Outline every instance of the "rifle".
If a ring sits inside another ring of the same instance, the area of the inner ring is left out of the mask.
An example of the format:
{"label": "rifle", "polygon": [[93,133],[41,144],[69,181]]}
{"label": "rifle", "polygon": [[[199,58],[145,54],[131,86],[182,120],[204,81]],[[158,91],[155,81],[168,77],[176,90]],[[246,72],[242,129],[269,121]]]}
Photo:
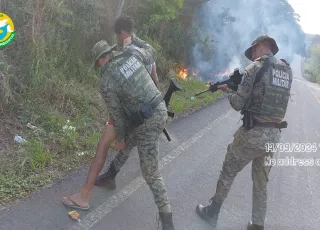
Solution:
{"label": "rifle", "polygon": [[[164,100],[167,108],[169,107],[169,103],[171,99],[172,94],[176,91],[180,91],[181,89],[181,87],[172,79],[171,79],[169,87],[164,97]],[[171,141],[171,138],[169,134],[166,129],[165,127],[163,130],[163,131],[168,141]],[[174,117],[174,113],[170,111],[168,111],[168,116],[172,117],[172,118]]]}
{"label": "rifle", "polygon": [[206,90],[198,93],[194,96],[197,96],[210,91],[213,92],[217,91],[218,90],[218,86],[221,85],[227,84],[229,86],[227,87],[233,90],[233,91],[237,91],[238,87],[239,84],[241,83],[243,75],[242,72],[241,74],[238,68],[236,69],[235,69],[233,73],[229,75],[229,79],[225,80],[226,81],[219,82],[219,81],[211,85],[210,85],[209,89]]}

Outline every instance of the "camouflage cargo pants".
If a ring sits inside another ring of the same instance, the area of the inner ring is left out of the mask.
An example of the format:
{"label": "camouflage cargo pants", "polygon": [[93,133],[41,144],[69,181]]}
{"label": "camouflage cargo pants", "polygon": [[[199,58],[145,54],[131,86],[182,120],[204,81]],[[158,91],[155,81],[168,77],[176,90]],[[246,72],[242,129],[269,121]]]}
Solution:
{"label": "camouflage cargo pants", "polygon": [[267,189],[268,177],[272,166],[265,165],[265,158],[269,156],[272,157],[274,153],[266,153],[265,143],[278,143],[280,140],[280,131],[277,129],[256,127],[248,131],[241,126],[234,135],[234,141],[228,145],[227,153],[225,157],[219,179],[217,183],[216,193],[213,199],[221,204],[225,200],[236,176],[244,167],[252,161],[252,178],[253,182],[252,213],[252,223],[259,225],[264,226],[267,206]]}
{"label": "camouflage cargo pants", "polygon": [[128,158],[133,148],[137,145],[142,174],[146,182],[149,186],[153,194],[155,202],[161,212],[171,212],[171,207],[169,202],[167,193],[162,176],[159,170],[158,164],[159,160],[159,137],[162,131],[166,124],[167,116],[167,110],[165,104],[162,102],[158,107],[153,116],[149,119],[142,125],[130,132],[126,141],[126,145],[125,149],[119,152],[116,157],[114,161],[114,166],[118,171],[124,165]]}

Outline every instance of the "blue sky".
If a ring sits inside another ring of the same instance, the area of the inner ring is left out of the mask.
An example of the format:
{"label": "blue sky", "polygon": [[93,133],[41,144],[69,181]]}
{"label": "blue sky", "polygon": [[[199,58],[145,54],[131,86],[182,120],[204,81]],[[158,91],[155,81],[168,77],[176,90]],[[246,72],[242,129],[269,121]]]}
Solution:
{"label": "blue sky", "polygon": [[300,20],[300,24],[305,33],[314,34],[319,34],[320,36],[320,24],[319,26],[320,18],[320,0],[288,0],[288,1],[292,6],[294,8],[295,12],[301,16]]}

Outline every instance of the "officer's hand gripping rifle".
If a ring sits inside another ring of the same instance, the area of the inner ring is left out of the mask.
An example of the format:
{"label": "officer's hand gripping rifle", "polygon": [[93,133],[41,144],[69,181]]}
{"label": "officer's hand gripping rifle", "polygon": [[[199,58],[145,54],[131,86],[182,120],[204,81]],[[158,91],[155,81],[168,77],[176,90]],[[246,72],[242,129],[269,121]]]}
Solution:
{"label": "officer's hand gripping rifle", "polygon": [[214,92],[218,90],[218,86],[226,84],[229,86],[227,87],[233,90],[233,91],[237,91],[238,87],[239,84],[241,83],[243,75],[244,74],[240,73],[239,69],[235,69],[233,73],[229,75],[229,79],[225,80],[226,81],[219,82],[219,81],[211,85],[210,85],[209,89],[206,90],[196,94],[195,96],[197,96],[204,93],[209,92],[209,91]]}
{"label": "officer's hand gripping rifle", "polygon": [[[180,91],[181,89],[181,87],[172,79],[171,79],[169,88],[168,89],[164,97],[164,100],[167,108],[169,107],[169,103],[171,99],[172,94],[176,91]],[[168,141],[171,141],[170,135],[168,133],[165,127],[163,130],[163,131]],[[168,111],[168,117],[169,115],[172,119],[174,117],[174,113],[170,111]]]}

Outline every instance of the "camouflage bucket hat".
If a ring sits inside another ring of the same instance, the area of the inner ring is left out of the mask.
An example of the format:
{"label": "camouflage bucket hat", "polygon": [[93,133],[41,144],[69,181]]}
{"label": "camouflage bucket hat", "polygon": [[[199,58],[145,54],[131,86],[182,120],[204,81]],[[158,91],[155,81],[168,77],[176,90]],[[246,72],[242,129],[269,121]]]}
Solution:
{"label": "camouflage bucket hat", "polygon": [[274,56],[279,50],[279,49],[275,40],[272,38],[266,35],[262,36],[260,36],[252,43],[251,47],[248,48],[245,52],[245,56],[250,60],[252,60],[252,48],[259,43],[265,41],[269,41],[271,45],[271,50]]}
{"label": "camouflage bucket hat", "polygon": [[94,56],[95,68],[97,63],[96,61],[104,54],[110,52],[115,48],[116,44],[112,46],[109,45],[107,41],[103,40],[100,41],[94,45],[92,52],[93,58]]}

